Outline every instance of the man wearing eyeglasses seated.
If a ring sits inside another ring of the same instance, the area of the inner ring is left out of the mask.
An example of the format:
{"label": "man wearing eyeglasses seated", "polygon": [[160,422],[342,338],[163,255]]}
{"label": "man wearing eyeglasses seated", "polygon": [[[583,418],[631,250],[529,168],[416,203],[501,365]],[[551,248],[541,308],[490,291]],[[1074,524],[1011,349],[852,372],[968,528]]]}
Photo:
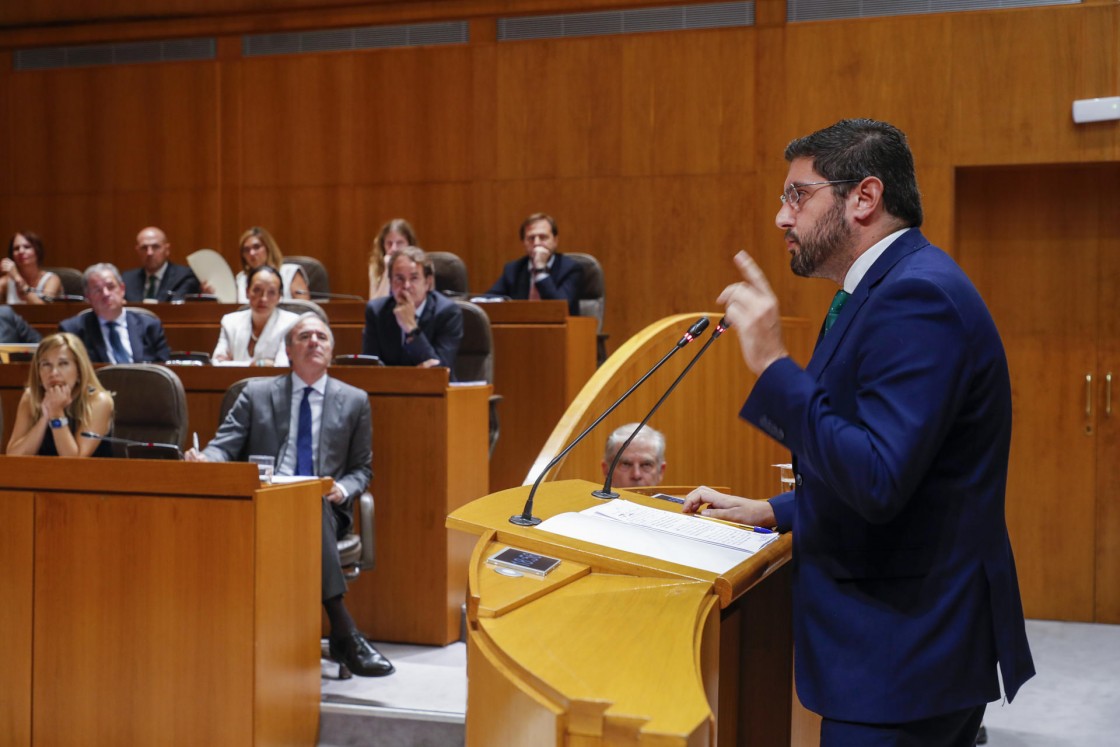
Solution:
{"label": "man wearing eyeglasses seated", "polygon": [[[659,485],[663,482],[665,467],[665,439],[662,433],[647,425],[632,440],[616,466],[611,482],[612,488],[646,487]],[[602,470],[605,477],[621,446],[637,427],[639,423],[629,423],[618,428],[610,434],[606,442]]]}

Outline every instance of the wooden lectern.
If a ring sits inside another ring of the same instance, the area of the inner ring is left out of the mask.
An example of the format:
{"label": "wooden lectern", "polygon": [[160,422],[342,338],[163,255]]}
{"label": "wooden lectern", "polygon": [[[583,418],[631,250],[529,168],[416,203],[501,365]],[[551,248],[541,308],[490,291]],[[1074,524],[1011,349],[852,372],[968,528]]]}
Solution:
{"label": "wooden lectern", "polygon": [[[787,567],[791,546],[788,534],[723,574],[704,571],[510,524],[509,516],[521,513],[530,488],[522,487],[491,494],[452,512],[447,526],[478,535],[469,572],[469,625],[467,739],[468,747],[539,745],[647,745],[652,746],[777,745],[790,743],[791,679],[790,587]],[[535,497],[534,515],[542,518],[590,507],[598,501],[590,493],[601,485],[578,479],[542,484]],[[486,559],[508,545],[561,559],[561,565],[547,576],[508,577],[495,572]],[[673,504],[623,490],[625,499],[660,509]]]}
{"label": "wooden lectern", "polygon": [[314,745],[318,724],[321,507],[325,481],[314,480],[283,486],[260,486],[255,465],[0,456],[0,662],[0,743],[7,745],[105,744]]}

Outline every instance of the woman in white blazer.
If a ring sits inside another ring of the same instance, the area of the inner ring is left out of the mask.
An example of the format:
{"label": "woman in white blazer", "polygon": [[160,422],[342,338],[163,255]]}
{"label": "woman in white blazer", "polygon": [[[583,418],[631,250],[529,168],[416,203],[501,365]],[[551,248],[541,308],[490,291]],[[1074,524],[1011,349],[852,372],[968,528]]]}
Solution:
{"label": "woman in white blazer", "polygon": [[251,365],[272,366],[288,366],[289,362],[284,345],[284,337],[289,328],[297,321],[299,315],[277,308],[283,293],[283,283],[280,273],[270,265],[261,265],[248,272],[247,281],[249,308],[225,315],[221,321],[220,337],[212,356],[213,361],[247,362]]}

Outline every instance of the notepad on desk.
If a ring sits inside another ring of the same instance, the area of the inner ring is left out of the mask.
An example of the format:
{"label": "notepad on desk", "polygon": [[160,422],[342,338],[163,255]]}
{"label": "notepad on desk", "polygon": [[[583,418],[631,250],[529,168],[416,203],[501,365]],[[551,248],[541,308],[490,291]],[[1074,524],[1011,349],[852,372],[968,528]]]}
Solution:
{"label": "notepad on desk", "polygon": [[758,534],[749,529],[711,521],[700,517],[651,508],[622,499],[615,499],[577,513],[564,513],[545,520],[537,528],[559,535],[717,573],[727,571],[778,538],[778,534]]}

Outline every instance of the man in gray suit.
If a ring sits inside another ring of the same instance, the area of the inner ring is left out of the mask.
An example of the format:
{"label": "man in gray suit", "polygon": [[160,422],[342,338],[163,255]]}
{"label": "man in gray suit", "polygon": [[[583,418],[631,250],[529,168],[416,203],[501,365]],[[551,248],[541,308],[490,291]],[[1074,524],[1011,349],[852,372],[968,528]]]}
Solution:
{"label": "man in gray suit", "polygon": [[331,624],[329,653],[340,665],[340,677],[348,671],[361,676],[384,676],[392,673],[395,667],[373,647],[357,629],[344,604],[345,584],[336,543],[352,526],[352,501],[368,486],[371,475],[371,415],[367,393],[327,375],[335,341],[327,324],[315,313],[306,313],[289,329],[284,342],[293,372],[274,378],[253,381],[246,385],[213,439],[201,453],[193,449],[185,455],[188,461],[243,461],[250,455],[274,455],[276,474],[330,476],[335,482],[323,499],[322,564],[322,600]]}

